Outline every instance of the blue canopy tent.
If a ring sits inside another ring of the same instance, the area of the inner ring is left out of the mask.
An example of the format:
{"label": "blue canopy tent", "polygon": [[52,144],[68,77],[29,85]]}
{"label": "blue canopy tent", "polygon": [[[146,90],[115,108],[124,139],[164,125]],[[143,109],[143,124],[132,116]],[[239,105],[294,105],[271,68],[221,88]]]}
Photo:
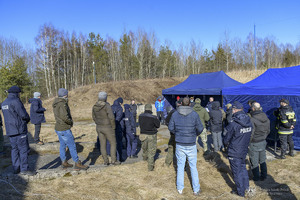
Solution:
{"label": "blue canopy tent", "polygon": [[241,84],[230,77],[222,71],[207,73],[199,74],[191,74],[186,80],[179,84],[173,87],[166,89],[162,91],[163,96],[174,106],[176,100],[176,96],[184,97],[185,95],[201,98],[203,107],[208,101],[207,97],[211,96],[222,103],[222,88],[227,87],[236,86]]}
{"label": "blue canopy tent", "polygon": [[[270,119],[271,123],[271,132],[269,136],[273,140],[277,141],[277,132],[275,128],[275,122],[276,118],[273,113],[280,105],[279,100],[283,98],[288,99],[290,103],[296,114],[297,119],[300,120],[300,66],[293,67],[268,69],[265,73],[253,80],[245,84],[226,88],[222,90],[224,104],[231,103],[235,101],[241,102],[244,106],[244,108],[250,108],[247,104],[248,100],[252,99],[260,103],[264,111]],[[293,137],[295,145],[295,149],[300,150],[300,123],[298,122],[295,127]]]}

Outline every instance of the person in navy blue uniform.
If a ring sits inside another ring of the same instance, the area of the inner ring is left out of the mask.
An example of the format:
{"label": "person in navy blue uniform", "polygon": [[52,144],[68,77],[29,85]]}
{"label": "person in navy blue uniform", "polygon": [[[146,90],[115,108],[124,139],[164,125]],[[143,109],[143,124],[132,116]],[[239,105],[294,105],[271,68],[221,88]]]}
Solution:
{"label": "person in navy blue uniform", "polygon": [[235,193],[240,196],[244,197],[246,191],[250,191],[249,188],[249,178],[248,173],[246,167],[245,159],[248,152],[248,148],[250,141],[253,126],[250,118],[243,110],[243,106],[240,102],[235,101],[232,106],[232,114],[233,112],[232,120],[225,129],[227,132],[224,138],[224,143],[228,148],[228,157],[233,176],[234,182],[235,182],[237,191],[232,191],[232,193]]}
{"label": "person in navy blue uniform", "polygon": [[28,158],[28,154],[30,150],[28,140],[28,132],[27,125],[30,120],[30,118],[24,106],[19,97],[21,90],[18,86],[13,86],[8,89],[8,96],[2,104],[1,106],[4,118],[6,133],[9,137],[12,149],[11,152],[12,163],[13,169],[15,174],[19,173],[23,175],[35,175],[35,172],[29,171]]}
{"label": "person in navy blue uniform", "polygon": [[41,124],[46,122],[45,118],[44,113],[46,110],[47,109],[43,108],[41,98],[40,100],[41,94],[38,92],[34,92],[34,98],[29,99],[29,101],[27,101],[31,104],[30,113],[30,117],[31,123],[35,125],[35,129],[34,140],[36,143],[37,144],[41,145],[45,144],[40,140],[39,134],[40,136]]}
{"label": "person in navy blue uniform", "polygon": [[136,154],[137,145],[136,128],[136,123],[132,113],[130,111],[130,105],[126,104],[124,106],[125,111],[124,113],[124,117],[121,121],[121,125],[124,132],[126,136],[127,146],[127,156],[130,158],[135,158],[139,157]]}

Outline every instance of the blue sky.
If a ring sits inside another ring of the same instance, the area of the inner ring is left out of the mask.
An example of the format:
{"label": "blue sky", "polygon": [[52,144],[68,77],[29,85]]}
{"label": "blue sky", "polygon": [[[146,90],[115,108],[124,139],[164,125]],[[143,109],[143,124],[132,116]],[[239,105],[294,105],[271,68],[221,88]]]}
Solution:
{"label": "blue sky", "polygon": [[238,37],[243,40],[252,32],[254,23],[256,24],[256,33],[257,37],[263,38],[267,36],[274,36],[278,43],[291,43],[293,46],[300,42],[300,0],[226,0],[208,0],[204,1],[200,0],[171,0],[125,0],[121,1],[107,0],[104,1],[88,0],[0,0],[0,35],[7,38],[14,37],[24,45],[35,46],[34,39],[38,32],[39,27],[45,23],[51,23],[57,28],[66,31],[87,34],[91,32],[99,33],[104,39],[108,35],[118,40],[125,29],[135,31],[139,28],[143,28],[147,32],[154,31],[161,44],[166,40],[170,40],[175,47],[181,43],[185,44],[189,42],[193,39],[197,42],[200,40],[204,47],[209,49],[216,48],[218,43],[224,36],[224,32],[227,31],[230,38]]}

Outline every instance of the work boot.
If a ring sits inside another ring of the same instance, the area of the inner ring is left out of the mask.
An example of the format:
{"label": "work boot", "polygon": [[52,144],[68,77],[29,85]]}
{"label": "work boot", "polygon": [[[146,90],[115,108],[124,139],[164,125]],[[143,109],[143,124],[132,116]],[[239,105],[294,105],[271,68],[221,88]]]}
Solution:
{"label": "work boot", "polygon": [[294,151],[295,150],[290,150],[289,155],[289,156],[294,157],[295,156]]}
{"label": "work boot", "polygon": [[122,163],[120,161],[116,161],[111,163],[113,165],[120,165]]}
{"label": "work boot", "polygon": [[252,169],[253,177],[253,181],[259,181],[260,180],[259,171],[259,167],[255,167],[257,168]]}
{"label": "work boot", "polygon": [[260,163],[261,176],[260,178],[262,182],[263,181],[267,178],[267,166],[265,162],[261,164]]}
{"label": "work boot", "polygon": [[86,170],[90,167],[84,165],[83,166],[80,160],[79,161],[75,163],[75,170]]}
{"label": "work boot", "polygon": [[62,164],[63,169],[69,168],[73,167],[73,165],[68,163],[67,161],[63,161]]}

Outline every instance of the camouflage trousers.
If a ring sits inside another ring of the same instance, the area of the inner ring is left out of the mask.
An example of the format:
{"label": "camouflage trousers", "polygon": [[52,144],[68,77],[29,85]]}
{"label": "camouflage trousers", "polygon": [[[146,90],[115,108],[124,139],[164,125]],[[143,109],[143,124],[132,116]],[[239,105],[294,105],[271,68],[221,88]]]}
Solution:
{"label": "camouflage trousers", "polygon": [[201,134],[197,137],[196,142],[198,148],[200,148],[200,146],[198,142],[199,137],[200,137],[203,144],[203,148],[204,152],[208,150],[207,139],[207,131],[205,127]]}
{"label": "camouflage trousers", "polygon": [[168,152],[165,160],[165,164],[169,166],[170,166],[173,161],[175,153],[176,142],[175,141],[175,135],[173,134],[171,134],[168,144]]}
{"label": "camouflage trousers", "polygon": [[154,169],[154,158],[156,153],[157,147],[157,134],[151,135],[141,134],[140,137],[140,139],[142,143],[143,156],[143,160],[147,161],[148,163],[148,170],[151,171]]}

